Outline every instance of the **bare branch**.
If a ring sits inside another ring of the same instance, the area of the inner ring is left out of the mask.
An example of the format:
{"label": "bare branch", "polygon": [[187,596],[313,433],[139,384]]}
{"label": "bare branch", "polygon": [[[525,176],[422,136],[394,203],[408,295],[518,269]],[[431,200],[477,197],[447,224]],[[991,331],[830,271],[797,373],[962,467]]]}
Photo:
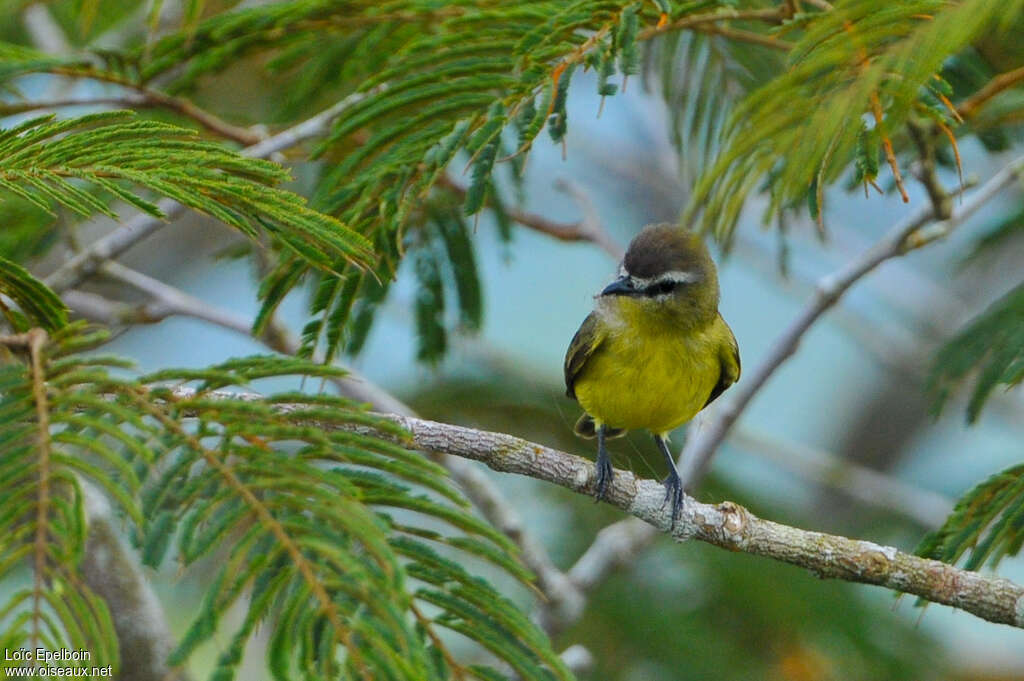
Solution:
{"label": "bare branch", "polygon": [[121,663],[119,678],[123,681],[185,681],[188,677],[184,671],[167,668],[166,660],[174,645],[162,605],[150,585],[146,576],[133,555],[123,544],[112,511],[103,494],[84,483],[83,488],[89,533],[80,568],[84,582],[107,603],[118,638]]}
{"label": "bare branch", "polygon": [[[614,259],[619,261],[625,252],[607,232],[603,227],[598,214],[586,192],[577,184],[565,179],[560,179],[555,182],[555,188],[567,194],[577,202],[583,214],[583,219],[575,222],[558,222],[537,214],[511,207],[505,207],[505,212],[511,220],[523,226],[561,241],[572,242],[591,242],[598,246]],[[437,183],[460,197],[465,197],[466,189],[446,175],[442,175]]]}
{"label": "bare branch", "polygon": [[579,589],[587,591],[591,590],[617,569],[633,562],[639,553],[646,549],[659,534],[655,527],[636,518],[630,518],[610,524],[599,531],[595,539],[567,573]]}
{"label": "bare branch", "polygon": [[65,55],[70,53],[72,48],[63,31],[51,14],[45,2],[32,3],[25,7],[22,13],[22,22],[33,44],[41,51],[57,55]]}
{"label": "bare branch", "polygon": [[[120,254],[151,234],[157,231],[184,212],[186,207],[176,201],[165,199],[157,204],[164,216],[164,221],[141,212],[70,258],[44,280],[49,287],[59,293],[75,286],[98,270],[103,262]],[[366,97],[382,90],[382,86],[367,93],[355,93],[309,119],[242,150],[243,155],[253,158],[266,158],[277,152],[297,145],[311,138],[324,134],[329,128],[331,121],[347,109]]]}
{"label": "bare branch", "polygon": [[576,182],[568,178],[560,178],[555,181],[555,188],[571,197],[578,205],[583,215],[583,219],[578,223],[578,229],[581,239],[590,241],[599,246],[614,259],[618,261],[624,257],[624,249],[610,235],[604,227],[600,215],[589,194]]}
{"label": "bare branch", "polygon": [[957,113],[964,119],[970,118],[986,103],[1000,93],[1024,80],[1024,65],[1014,70],[997,75],[984,86],[971,96],[964,100],[957,108]]}

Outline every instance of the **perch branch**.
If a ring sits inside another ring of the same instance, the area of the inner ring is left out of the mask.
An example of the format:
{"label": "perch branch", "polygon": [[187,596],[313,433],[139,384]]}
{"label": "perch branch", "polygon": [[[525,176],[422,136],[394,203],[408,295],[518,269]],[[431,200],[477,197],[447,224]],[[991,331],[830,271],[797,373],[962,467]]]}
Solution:
{"label": "perch branch", "polygon": [[[762,519],[730,501],[711,506],[686,497],[681,518],[672,527],[670,511],[664,504],[664,487],[655,481],[639,479],[630,472],[618,470],[609,491],[608,502],[678,540],[696,539],[728,549],[758,555],[805,568],[818,576],[878,585],[964,610],[987,620],[1024,628],[1024,587],[1005,579],[963,570],[937,561],[917,557],[871,542],[804,530]],[[593,465],[592,461],[511,436],[396,415],[393,419],[409,431],[417,448],[481,461],[496,471],[516,473],[556,484],[589,496],[593,494]]]}
{"label": "perch branch", "polygon": [[[679,542],[694,539],[734,551],[749,553],[804,568],[819,577],[877,585],[969,612],[985,620],[1024,628],[1024,587],[1006,579],[965,570],[937,561],[918,557],[872,542],[801,529],[759,518],[740,505],[727,501],[711,506],[686,495],[681,515],[673,525],[671,510],[664,503],[664,487],[655,480],[640,479],[630,471],[616,470],[605,500]],[[431,454],[442,454],[480,461],[497,472],[514,473],[555,484],[589,497],[593,496],[595,483],[593,461],[503,433],[490,432],[399,415],[385,415],[410,433],[411,441],[386,434],[375,433]],[[253,399],[253,394],[216,391],[204,395],[227,399]],[[367,431],[366,425],[316,423],[317,427]],[[174,395],[184,400],[196,394],[192,388],[177,388]],[[292,405],[277,405],[283,412],[295,409]]]}

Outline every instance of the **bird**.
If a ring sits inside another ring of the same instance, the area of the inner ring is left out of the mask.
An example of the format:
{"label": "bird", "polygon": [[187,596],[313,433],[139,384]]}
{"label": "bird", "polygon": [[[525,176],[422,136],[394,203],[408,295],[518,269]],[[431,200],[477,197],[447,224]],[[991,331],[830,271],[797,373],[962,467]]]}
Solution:
{"label": "bird", "polygon": [[683,498],[682,482],[669,449],[668,433],[690,420],[740,378],[741,365],[737,340],[718,309],[720,295],[716,267],[700,235],[672,224],[648,225],[633,238],[621,262],[617,277],[594,297],[594,307],[571,340],[564,360],[565,393],[584,409],[574,429],[578,436],[598,440],[595,469],[595,501],[603,501],[615,475],[605,442],[635,428],[649,431],[668,464],[669,474],[664,480],[666,504],[671,503],[672,525],[679,519]]}

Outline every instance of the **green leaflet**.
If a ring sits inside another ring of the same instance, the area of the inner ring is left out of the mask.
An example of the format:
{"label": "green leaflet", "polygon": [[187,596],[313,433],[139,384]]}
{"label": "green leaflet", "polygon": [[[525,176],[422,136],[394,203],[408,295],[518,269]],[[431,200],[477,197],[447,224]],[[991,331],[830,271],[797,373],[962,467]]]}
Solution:
{"label": "green leaflet", "polygon": [[998,386],[1012,387],[1024,380],[1024,284],[1022,282],[967,325],[959,334],[944,345],[937,353],[928,382],[929,389],[934,396],[934,411],[940,411],[956,387],[966,382],[969,376],[976,375],[967,410],[967,420],[971,423],[977,420],[987,399]]}
{"label": "green leaflet", "polygon": [[17,330],[24,331],[36,326],[49,330],[54,330],[63,326],[67,323],[68,310],[61,299],[50,289],[21,266],[0,256],[0,292],[9,297],[17,303],[24,316],[24,324],[12,324]]}
{"label": "green leaflet", "polygon": [[954,564],[970,551],[964,567],[971,570],[978,570],[986,563],[995,568],[1003,557],[1019,553],[1024,537],[1024,466],[1016,465],[992,476],[971,489],[960,499],[942,527],[926,536],[914,551],[919,555]]}
{"label": "green leaflet", "polygon": [[57,204],[84,216],[100,213],[116,217],[107,204],[110,197],[124,200],[152,215],[161,216],[155,204],[120,183],[126,183],[176,200],[196,210],[206,213],[251,236],[262,230],[271,233],[316,267],[329,270],[345,260],[365,267],[373,261],[373,253],[367,241],[332,217],[310,209],[300,196],[274,186],[290,179],[285,169],[266,161],[248,158],[223,146],[202,140],[192,131],[164,123],[134,119],[132,112],[112,111],[57,121],[51,116],[32,119],[9,130],[0,131],[0,186],[47,211]]}

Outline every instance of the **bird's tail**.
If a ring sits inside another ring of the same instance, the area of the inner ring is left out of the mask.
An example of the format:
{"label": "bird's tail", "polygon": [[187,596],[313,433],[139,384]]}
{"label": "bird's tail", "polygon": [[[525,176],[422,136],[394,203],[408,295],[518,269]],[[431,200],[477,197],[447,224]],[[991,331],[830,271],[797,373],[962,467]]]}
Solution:
{"label": "bird's tail", "polygon": [[[586,439],[592,439],[596,437],[596,425],[593,418],[589,414],[583,413],[576,423],[574,429],[575,434]],[[609,439],[623,436],[627,431],[623,429],[606,427],[605,438]]]}

